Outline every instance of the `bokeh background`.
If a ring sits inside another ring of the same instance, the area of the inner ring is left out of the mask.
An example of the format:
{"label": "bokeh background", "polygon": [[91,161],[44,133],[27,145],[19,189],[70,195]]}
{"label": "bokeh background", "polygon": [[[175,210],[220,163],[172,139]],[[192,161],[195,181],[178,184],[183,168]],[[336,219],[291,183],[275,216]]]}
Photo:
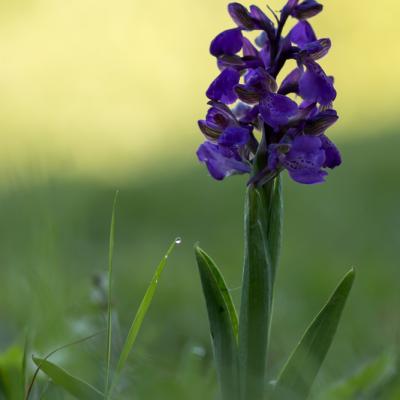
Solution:
{"label": "bokeh background", "polygon": [[[127,379],[138,399],[212,398],[215,390],[205,309],[192,252],[196,240],[217,260],[224,272],[237,302],[241,274],[242,244],[242,213],[245,179],[239,176],[222,183],[213,182],[195,158],[194,152],[202,139],[195,122],[207,111],[204,92],[218,71],[208,51],[209,41],[221,30],[233,26],[226,12],[227,1],[204,1],[72,0],[0,0],[0,351],[21,345],[26,330],[31,333],[36,354],[43,354],[55,347],[98,330],[104,326],[100,282],[107,265],[107,244],[110,214],[115,189],[121,190],[117,216],[114,304],[124,336],[156,264],[176,235],[184,239],[171,258],[131,360]],[[277,295],[272,343],[271,372],[275,373],[338,281],[350,266],[357,267],[357,280],[335,342],[316,386],[316,391],[356,370],[361,364],[399,346],[399,256],[399,163],[400,31],[397,16],[400,6],[393,0],[338,1],[324,2],[326,11],[313,20],[319,37],[331,36],[334,46],[323,64],[334,77],[339,95],[336,104],[341,119],[330,134],[343,151],[344,165],[330,174],[327,185],[308,187],[294,184],[285,177],[285,226],[283,255],[276,288]],[[104,338],[60,353],[57,359],[66,367],[98,386],[103,354],[98,350]],[[278,11],[283,1],[268,2]]]}

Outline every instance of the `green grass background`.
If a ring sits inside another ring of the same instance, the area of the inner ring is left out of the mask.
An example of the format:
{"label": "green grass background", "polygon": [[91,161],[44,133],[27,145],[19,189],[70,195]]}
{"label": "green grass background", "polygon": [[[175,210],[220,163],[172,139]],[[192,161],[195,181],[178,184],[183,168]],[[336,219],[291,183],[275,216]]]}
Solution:
{"label": "green grass background", "polygon": [[[219,264],[238,304],[242,256],[242,213],[245,182],[244,177],[234,177],[222,183],[214,182],[194,159],[175,165],[170,174],[168,159],[152,160],[156,168],[141,171],[139,179],[121,179],[114,184],[88,178],[64,174],[41,175],[35,168],[18,179],[4,181],[0,188],[0,350],[22,343],[26,329],[32,334],[35,354],[43,354],[60,345],[104,328],[104,309],[96,301],[93,277],[104,274],[107,268],[107,247],[110,215],[115,188],[121,190],[117,213],[115,255],[114,308],[121,325],[121,336],[125,335],[154,269],[170,243],[178,235],[184,240],[170,258],[126,372],[126,390],[139,399],[212,398],[215,388],[206,315],[192,249],[197,240]],[[357,270],[357,279],[336,338],[316,387],[339,380],[382,352],[398,347],[400,317],[398,308],[399,298],[399,176],[398,148],[400,141],[394,129],[375,136],[341,143],[344,165],[330,174],[327,185],[303,186],[284,179],[285,209],[284,245],[277,283],[271,350],[270,371],[273,376],[344,273],[354,265]],[[101,387],[100,379],[103,372],[105,336],[100,336],[93,341],[62,352],[54,358],[72,372]]]}

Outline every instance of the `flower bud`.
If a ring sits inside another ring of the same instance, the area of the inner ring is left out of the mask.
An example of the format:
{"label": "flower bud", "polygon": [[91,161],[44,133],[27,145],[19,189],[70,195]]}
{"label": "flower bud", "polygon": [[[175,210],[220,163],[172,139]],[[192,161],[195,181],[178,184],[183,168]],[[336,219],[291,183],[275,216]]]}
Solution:
{"label": "flower bud", "polygon": [[304,20],[312,17],[316,15],[322,11],[323,7],[323,6],[314,0],[304,0],[303,2],[294,7],[291,13],[292,16],[300,20]]}
{"label": "flower bud", "polygon": [[247,30],[252,30],[256,28],[256,23],[251,16],[246,8],[242,5],[238,3],[230,3],[228,6],[228,11],[231,17],[238,27]]}

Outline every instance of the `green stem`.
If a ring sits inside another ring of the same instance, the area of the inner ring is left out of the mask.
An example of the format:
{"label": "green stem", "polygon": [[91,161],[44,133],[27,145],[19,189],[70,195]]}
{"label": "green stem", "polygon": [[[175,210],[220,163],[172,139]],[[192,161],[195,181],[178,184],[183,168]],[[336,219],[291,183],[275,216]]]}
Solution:
{"label": "green stem", "polygon": [[266,362],[273,302],[273,287],[278,260],[281,239],[282,219],[282,203],[280,177],[278,177],[261,188],[248,187],[245,206],[245,251],[239,331],[239,360],[240,372],[241,400],[263,400],[265,389],[265,378]]}

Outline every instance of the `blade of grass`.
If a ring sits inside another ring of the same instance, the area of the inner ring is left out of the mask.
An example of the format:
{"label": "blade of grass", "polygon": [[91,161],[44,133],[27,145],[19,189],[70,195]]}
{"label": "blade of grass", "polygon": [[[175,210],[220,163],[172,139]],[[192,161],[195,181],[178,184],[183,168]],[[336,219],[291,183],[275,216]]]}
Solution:
{"label": "blade of grass", "polygon": [[73,376],[63,369],[51,362],[40,358],[33,357],[33,360],[38,367],[40,369],[48,375],[55,384],[63,388],[69,393],[78,399],[97,400],[104,400],[104,395],[99,391],[95,388],[87,383]]}
{"label": "blade of grass", "polygon": [[27,379],[27,371],[28,353],[31,346],[31,338],[28,332],[27,332],[25,336],[24,348],[22,361],[21,376],[21,382],[23,389],[23,393],[27,392],[26,391]]}
{"label": "blade of grass", "polygon": [[137,311],[120,354],[120,355],[112,382],[110,392],[111,393],[116,386],[121,373],[127,361],[129,355],[132,349],[145,317],[154,296],[160,276],[164,269],[168,258],[176,245],[181,243],[181,239],[177,238],[170,246],[157,267],[155,272]]}
{"label": "blade of grass", "polygon": [[112,286],[113,264],[114,243],[115,239],[115,219],[116,209],[119,192],[118,189],[115,194],[114,199],[111,218],[109,240],[109,247],[108,270],[108,294],[107,317],[107,337],[106,360],[106,372],[105,391],[105,395],[107,399],[109,389],[110,377],[111,362],[112,342]]}
{"label": "blade of grass", "polygon": [[[75,345],[82,343],[95,337],[103,333],[103,331],[101,331],[81,339],[75,341],[64,345],[57,348],[46,355],[43,359],[43,360],[47,361],[51,356],[62,350]],[[39,366],[35,371],[25,395],[25,400],[29,400],[30,395],[32,391],[35,381],[40,370]]]}

